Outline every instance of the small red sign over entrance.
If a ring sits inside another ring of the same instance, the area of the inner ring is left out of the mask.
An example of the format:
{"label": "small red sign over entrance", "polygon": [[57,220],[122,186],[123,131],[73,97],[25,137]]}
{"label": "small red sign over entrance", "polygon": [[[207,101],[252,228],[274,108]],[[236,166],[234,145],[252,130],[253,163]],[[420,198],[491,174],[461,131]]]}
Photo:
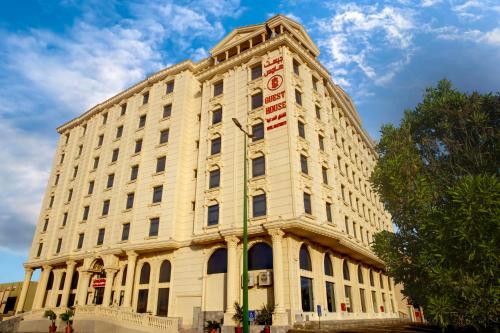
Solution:
{"label": "small red sign over entrance", "polygon": [[94,288],[105,287],[106,281],[106,279],[104,278],[99,278],[101,279],[97,279],[93,281],[93,286]]}

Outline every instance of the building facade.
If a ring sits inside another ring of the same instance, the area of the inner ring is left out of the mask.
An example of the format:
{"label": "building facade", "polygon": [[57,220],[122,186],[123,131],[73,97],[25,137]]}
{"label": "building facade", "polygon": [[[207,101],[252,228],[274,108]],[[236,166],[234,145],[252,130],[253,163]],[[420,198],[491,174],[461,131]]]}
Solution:
{"label": "building facade", "polygon": [[384,274],[384,264],[370,249],[373,233],[392,229],[390,217],[367,182],[377,158],[372,141],[361,126],[361,121],[349,96],[335,83],[318,60],[319,51],[301,25],[279,14],[262,24],[235,29],[210,51],[210,57],[197,63],[185,61],[163,70],[95,107],[58,128],[60,138],[26,269],[25,287],[34,269],[42,269],[33,308],[96,305],[155,315],[181,318],[182,326],[198,328],[208,319],[223,319],[225,325],[233,325],[234,302],[241,302],[244,153],[244,136],[231,120],[235,117],[252,136],[248,141],[249,271],[249,308],[257,310],[264,304],[275,304],[273,325],[286,326],[302,321],[318,320],[317,307],[322,307],[322,320],[393,318],[398,316],[393,281]]}
{"label": "building facade", "polygon": [[[12,282],[8,283],[0,283],[0,318],[10,316],[14,314],[18,305],[20,295],[22,290],[23,282]],[[31,282],[27,288],[27,293],[25,297],[23,310],[30,310],[32,306],[33,301],[36,290],[37,284],[36,282]]]}

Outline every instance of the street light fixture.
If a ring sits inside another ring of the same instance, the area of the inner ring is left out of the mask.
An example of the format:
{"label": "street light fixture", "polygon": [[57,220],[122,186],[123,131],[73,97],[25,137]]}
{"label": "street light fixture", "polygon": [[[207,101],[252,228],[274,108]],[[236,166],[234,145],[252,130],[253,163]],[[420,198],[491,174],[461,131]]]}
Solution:
{"label": "street light fixture", "polygon": [[250,134],[244,130],[242,126],[236,118],[232,118],[235,125],[243,132],[244,136],[244,191],[243,198],[244,196],[243,209],[243,333],[249,333],[248,299],[248,228],[247,226],[248,216],[247,203],[248,205],[247,190],[247,163],[248,165],[247,156],[247,137],[252,138],[252,134]]}

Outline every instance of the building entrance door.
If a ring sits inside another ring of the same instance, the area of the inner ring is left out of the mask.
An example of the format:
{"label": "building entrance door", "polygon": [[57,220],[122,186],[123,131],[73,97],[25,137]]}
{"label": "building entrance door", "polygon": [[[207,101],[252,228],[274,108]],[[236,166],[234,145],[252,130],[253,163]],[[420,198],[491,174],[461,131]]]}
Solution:
{"label": "building entrance door", "polygon": [[100,305],[103,303],[104,289],[103,287],[97,287],[95,288],[94,297],[94,302],[92,302],[96,305]]}
{"label": "building entrance door", "polygon": [[139,313],[143,313],[147,312],[148,294],[148,289],[140,289],[138,292],[137,312]]}

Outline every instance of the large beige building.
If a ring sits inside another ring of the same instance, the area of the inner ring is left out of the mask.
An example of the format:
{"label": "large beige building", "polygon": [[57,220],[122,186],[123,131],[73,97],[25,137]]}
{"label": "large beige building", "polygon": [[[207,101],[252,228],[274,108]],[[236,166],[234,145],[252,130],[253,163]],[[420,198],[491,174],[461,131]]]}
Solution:
{"label": "large beige building", "polygon": [[[249,265],[249,308],[257,310],[265,303],[275,304],[273,325],[288,326],[298,322],[318,320],[317,305],[322,307],[322,320],[398,318],[393,281],[385,275],[383,263],[369,248],[375,232],[392,229],[390,217],[367,182],[377,158],[372,141],[361,126],[361,121],[349,96],[336,84],[318,60],[319,50],[300,24],[279,15],[262,24],[235,29],[210,51],[210,57],[196,63],[188,60],[162,70],[59,127],[60,138],[26,269],[26,287],[34,269],[42,269],[33,305],[34,309],[75,306],[83,313],[94,306],[159,318],[178,318],[179,327],[199,329],[207,319],[223,319],[226,326],[232,326],[233,302],[241,302],[243,186],[244,164],[243,134],[231,120],[235,118],[254,136],[248,141]],[[23,311],[24,289],[16,310]]]}

